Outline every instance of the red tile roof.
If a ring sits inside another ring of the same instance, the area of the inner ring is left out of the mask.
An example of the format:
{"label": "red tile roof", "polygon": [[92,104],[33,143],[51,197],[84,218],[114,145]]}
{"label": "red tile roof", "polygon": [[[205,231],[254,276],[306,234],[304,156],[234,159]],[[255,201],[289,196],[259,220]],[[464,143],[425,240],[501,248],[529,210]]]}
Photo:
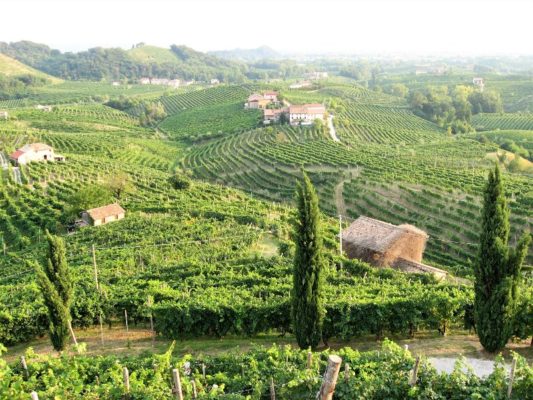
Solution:
{"label": "red tile roof", "polygon": [[10,155],[10,158],[14,160],[18,160],[19,157],[24,154],[24,151],[20,150],[18,150],[14,152]]}

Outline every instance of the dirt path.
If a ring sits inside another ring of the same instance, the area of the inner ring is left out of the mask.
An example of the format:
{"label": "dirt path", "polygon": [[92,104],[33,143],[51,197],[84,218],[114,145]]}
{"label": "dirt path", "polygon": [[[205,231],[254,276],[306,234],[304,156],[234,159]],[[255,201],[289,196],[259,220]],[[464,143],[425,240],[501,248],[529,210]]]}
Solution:
{"label": "dirt path", "polygon": [[334,115],[329,115],[327,123],[328,123],[329,133],[334,142],[340,142],[340,140],[336,134],[336,131],[333,122]]}
{"label": "dirt path", "polygon": [[4,152],[0,152],[0,164],[1,168],[6,169],[8,168],[8,161],[6,156]]}
{"label": "dirt path", "polygon": [[334,192],[336,209],[338,215],[342,215],[343,217],[347,217],[347,211],[345,202],[343,194],[344,184],[346,182],[348,182],[355,178],[356,178],[360,175],[361,169],[359,168],[353,168],[346,171],[345,174],[340,181],[335,187]]}

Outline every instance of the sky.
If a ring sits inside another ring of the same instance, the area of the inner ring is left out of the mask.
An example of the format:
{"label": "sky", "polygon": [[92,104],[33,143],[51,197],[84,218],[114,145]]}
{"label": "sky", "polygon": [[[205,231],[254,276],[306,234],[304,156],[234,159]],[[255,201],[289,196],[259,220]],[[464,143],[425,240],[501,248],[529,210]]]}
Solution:
{"label": "sky", "polygon": [[527,0],[253,0],[39,0],[0,0],[0,41],[29,40],[46,44],[63,51],[78,51],[93,47],[117,47],[128,48],[139,42],[165,47],[175,44],[183,44],[201,51],[256,47],[266,45],[282,52],[315,54],[320,53],[428,55],[486,55],[533,54],[531,19],[533,15],[533,0]]}

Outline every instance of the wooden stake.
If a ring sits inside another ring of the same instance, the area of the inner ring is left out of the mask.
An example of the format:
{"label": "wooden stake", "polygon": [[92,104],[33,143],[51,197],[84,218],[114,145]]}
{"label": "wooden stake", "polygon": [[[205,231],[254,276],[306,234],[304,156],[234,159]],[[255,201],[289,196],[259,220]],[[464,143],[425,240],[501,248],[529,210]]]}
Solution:
{"label": "wooden stake", "polygon": [[194,380],[191,381],[192,389],[192,393],[193,399],[197,399],[197,391],[196,384]]}
{"label": "wooden stake", "polygon": [[346,382],[348,382],[350,375],[350,368],[348,363],[345,363],[344,374],[344,378]]}
{"label": "wooden stake", "polygon": [[98,276],[97,264],[96,262],[95,247],[93,243],[92,248],[92,255],[94,271],[94,275],[95,283],[97,291],[100,291],[99,287]]}
{"label": "wooden stake", "polygon": [[39,400],[38,394],[34,391],[32,391],[31,394],[31,399],[34,400]]}
{"label": "wooden stake", "polygon": [[68,327],[73,341],[76,346],[78,345],[78,343],[74,332],[72,326],[70,319],[68,322]]}
{"label": "wooden stake", "polygon": [[29,378],[29,374],[27,364],[25,358],[25,356],[21,356],[20,358],[22,367],[23,367],[24,373],[24,375],[26,379]]}
{"label": "wooden stake", "polygon": [[202,363],[202,374],[204,382],[205,382],[206,378],[206,367],[204,363]]}
{"label": "wooden stake", "polygon": [[312,361],[312,353],[310,350],[307,354],[307,369],[311,369]]}
{"label": "wooden stake", "polygon": [[180,377],[178,369],[173,369],[172,372],[174,387],[173,392],[174,390],[175,398],[179,400],[183,400],[183,396],[182,391]]}
{"label": "wooden stake", "polygon": [[100,334],[101,344],[103,347],[104,343],[103,324],[103,320],[101,312],[99,316]]}
{"label": "wooden stake", "polygon": [[332,400],[339,372],[342,359],[338,356],[334,355],[330,355],[328,359],[328,364],[321,388],[317,395],[317,400]]}
{"label": "wooden stake", "polygon": [[128,316],[127,311],[128,310],[124,309],[125,321],[126,331],[129,332],[128,320]]}
{"label": "wooden stake", "polygon": [[512,362],[511,367],[509,379],[509,384],[507,393],[507,397],[510,398],[511,396],[514,379],[515,372],[517,359],[514,357]]}
{"label": "wooden stake", "polygon": [[127,395],[130,391],[129,372],[128,369],[129,368],[125,367],[123,369],[123,379],[124,389]]}
{"label": "wooden stake", "polygon": [[417,381],[417,377],[420,363],[420,356],[417,356],[416,359],[409,384],[411,385],[409,386],[415,386]]}
{"label": "wooden stake", "polygon": [[271,376],[270,383],[270,399],[272,400],[276,400],[275,389],[274,381],[272,377]]}

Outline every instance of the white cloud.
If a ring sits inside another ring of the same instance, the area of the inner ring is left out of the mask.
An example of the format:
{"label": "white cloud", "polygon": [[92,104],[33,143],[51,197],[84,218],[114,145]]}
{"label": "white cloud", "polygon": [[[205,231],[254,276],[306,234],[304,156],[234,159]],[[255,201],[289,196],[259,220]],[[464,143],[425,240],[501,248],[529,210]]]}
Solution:
{"label": "white cloud", "polygon": [[108,47],[115,46],[127,48],[140,41],[165,47],[171,44],[185,44],[199,50],[225,49],[237,47],[250,48],[265,44],[279,50],[305,52],[391,53],[441,53],[465,55],[470,54],[533,53],[531,41],[530,19],[533,14],[533,1],[420,0],[355,0],[306,0],[219,0],[149,1],[105,0],[89,1],[81,0],[57,1],[4,0],[0,9],[0,41],[30,40],[45,43],[62,50],[79,50],[99,46]]}

